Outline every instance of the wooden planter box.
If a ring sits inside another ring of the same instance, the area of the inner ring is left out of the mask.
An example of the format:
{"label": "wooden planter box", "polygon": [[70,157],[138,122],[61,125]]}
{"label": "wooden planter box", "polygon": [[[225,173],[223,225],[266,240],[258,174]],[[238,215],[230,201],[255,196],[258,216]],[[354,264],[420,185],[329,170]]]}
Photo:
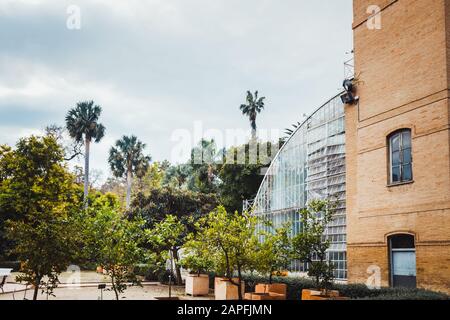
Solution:
{"label": "wooden planter box", "polygon": [[340,296],[339,291],[333,290],[329,290],[326,294],[324,290],[320,291],[316,290],[304,289],[302,291],[302,296],[301,300],[349,300],[349,298]]}
{"label": "wooden planter box", "polygon": [[187,295],[196,296],[205,296],[209,294],[209,275],[205,275],[201,274],[203,275],[190,275],[186,276],[186,282],[185,291]]}
{"label": "wooden planter box", "polygon": [[[220,278],[216,277],[215,280],[214,290],[215,296],[215,300],[239,300],[238,287],[226,279],[224,278]],[[245,285],[244,281],[242,281],[241,286],[242,297],[244,298],[245,294]],[[238,282],[238,278],[234,278],[233,281]]]}
{"label": "wooden planter box", "polygon": [[260,284],[256,285],[255,289],[255,293],[245,293],[245,300],[286,300],[287,294],[287,284],[280,284],[274,283],[276,284]]}

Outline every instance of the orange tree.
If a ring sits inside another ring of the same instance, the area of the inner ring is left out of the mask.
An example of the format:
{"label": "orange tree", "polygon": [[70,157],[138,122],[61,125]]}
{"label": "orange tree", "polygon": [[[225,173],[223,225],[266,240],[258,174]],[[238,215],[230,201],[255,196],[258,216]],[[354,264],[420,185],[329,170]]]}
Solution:
{"label": "orange tree", "polygon": [[0,146],[0,227],[3,231],[1,242],[6,238],[7,247],[3,249],[13,257],[21,262],[21,274],[15,279],[20,282],[25,282],[34,286],[33,299],[37,299],[39,288],[44,288],[50,294],[58,282],[58,275],[66,269],[68,265],[77,259],[78,233],[72,222],[72,213],[79,209],[81,205],[76,194],[78,190],[73,183],[73,176],[69,174],[63,162],[64,153],[53,136],[38,137],[32,136],[18,142],[15,149],[5,146]]}

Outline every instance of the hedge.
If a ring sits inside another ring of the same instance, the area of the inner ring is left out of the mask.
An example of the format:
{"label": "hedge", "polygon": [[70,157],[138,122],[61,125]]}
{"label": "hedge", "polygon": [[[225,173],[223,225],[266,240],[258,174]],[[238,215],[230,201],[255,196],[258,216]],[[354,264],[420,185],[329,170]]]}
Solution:
{"label": "hedge", "polygon": [[[444,293],[440,293],[419,289],[389,288],[382,288],[378,290],[373,290],[362,284],[336,284],[332,286],[334,290],[338,290],[342,296],[348,297],[352,299],[371,300],[449,300],[450,297]],[[284,283],[288,286],[287,298],[290,300],[300,300],[302,289],[309,289],[314,288],[314,282],[307,278],[293,277],[273,277],[273,283]],[[254,286],[259,283],[267,283],[269,282],[267,278],[253,275],[248,275],[243,278],[246,284],[246,291],[250,292],[254,290]]]}

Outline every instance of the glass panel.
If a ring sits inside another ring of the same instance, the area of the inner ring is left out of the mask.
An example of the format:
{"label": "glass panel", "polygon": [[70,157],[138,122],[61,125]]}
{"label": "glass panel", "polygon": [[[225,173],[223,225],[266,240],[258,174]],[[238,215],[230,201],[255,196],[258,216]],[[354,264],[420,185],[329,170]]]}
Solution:
{"label": "glass panel", "polygon": [[405,148],[410,148],[411,146],[411,132],[409,130],[402,132],[402,147]]}
{"label": "glass panel", "polygon": [[412,163],[412,159],[411,148],[408,148],[403,150],[403,162],[404,164],[408,164]]}
{"label": "glass panel", "polygon": [[412,170],[411,165],[404,165],[402,171],[402,181],[411,181],[412,179]]}
{"label": "glass panel", "polygon": [[393,167],[392,170],[392,181],[393,183],[398,182],[400,182],[400,168],[398,165],[397,167]]}
{"label": "glass panel", "polygon": [[393,252],[393,272],[394,276],[416,276],[416,255],[414,251],[409,252]]}
{"label": "glass panel", "polygon": [[400,139],[398,134],[397,134],[392,137],[391,138],[390,142],[392,151],[396,151],[400,150]]}
{"label": "glass panel", "polygon": [[[344,107],[338,97],[313,114],[299,129],[279,153],[278,157],[274,160],[271,168],[268,172],[257,196],[255,214],[267,217],[275,226],[287,221],[293,221],[292,228],[293,236],[301,231],[298,210],[302,208],[310,201],[317,198],[321,198],[326,195],[334,195],[340,199],[345,200],[345,128]],[[335,227],[329,226],[328,230],[333,250],[345,250],[345,227]],[[345,253],[334,252],[329,255],[339,268],[335,274],[341,279],[346,277],[346,260]],[[292,268],[298,271],[306,269],[304,265],[292,260]],[[345,202],[340,205],[340,214],[345,215]],[[399,138],[397,137],[398,146],[396,151],[400,151]],[[345,218],[338,222],[345,226]]]}
{"label": "glass panel", "polygon": [[393,166],[397,166],[400,165],[400,152],[398,151],[396,151],[392,153],[392,164]]}

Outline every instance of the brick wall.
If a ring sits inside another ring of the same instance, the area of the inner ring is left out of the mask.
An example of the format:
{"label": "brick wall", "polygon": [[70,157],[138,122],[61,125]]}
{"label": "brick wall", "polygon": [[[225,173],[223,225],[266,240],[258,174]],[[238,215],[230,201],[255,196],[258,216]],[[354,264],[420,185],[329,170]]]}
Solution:
{"label": "brick wall", "polygon": [[[359,106],[346,106],[348,253],[349,282],[365,282],[368,276],[367,267],[375,264],[381,267],[383,285],[389,285],[389,272],[387,236],[394,233],[408,232],[416,235],[417,257],[417,280],[420,287],[450,292],[450,114],[449,110],[450,56],[450,0],[354,0],[354,20],[355,74],[359,77],[358,92],[360,100]],[[393,187],[388,186],[388,160],[387,135],[400,128],[410,128],[412,132],[414,183]],[[381,6],[381,30],[369,30],[364,23],[368,15],[365,10],[370,3]]]}

